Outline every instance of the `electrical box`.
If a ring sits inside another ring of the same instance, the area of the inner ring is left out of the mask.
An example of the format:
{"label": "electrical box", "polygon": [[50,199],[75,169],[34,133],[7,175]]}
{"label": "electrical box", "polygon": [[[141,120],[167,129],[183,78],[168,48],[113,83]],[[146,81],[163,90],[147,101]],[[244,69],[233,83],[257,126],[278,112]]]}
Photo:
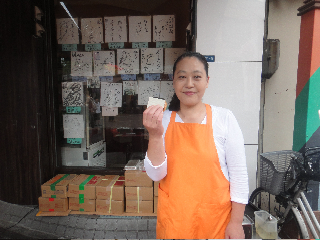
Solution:
{"label": "electrical box", "polygon": [[262,79],[270,79],[274,73],[275,73],[278,68],[279,64],[280,50],[280,40],[278,39],[265,39],[263,45],[263,51],[262,70]]}

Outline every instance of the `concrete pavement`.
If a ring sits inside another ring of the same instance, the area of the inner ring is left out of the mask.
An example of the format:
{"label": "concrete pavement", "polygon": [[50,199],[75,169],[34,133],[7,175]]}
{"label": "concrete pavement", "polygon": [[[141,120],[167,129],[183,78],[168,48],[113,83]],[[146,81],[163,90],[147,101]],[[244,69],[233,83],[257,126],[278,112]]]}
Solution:
{"label": "concrete pavement", "polygon": [[38,206],[23,206],[0,201],[0,239],[23,239],[27,238],[32,239],[156,239],[156,217],[126,217],[106,216],[102,215],[98,216],[94,215],[72,215],[60,217],[38,217],[35,215],[39,212]]}

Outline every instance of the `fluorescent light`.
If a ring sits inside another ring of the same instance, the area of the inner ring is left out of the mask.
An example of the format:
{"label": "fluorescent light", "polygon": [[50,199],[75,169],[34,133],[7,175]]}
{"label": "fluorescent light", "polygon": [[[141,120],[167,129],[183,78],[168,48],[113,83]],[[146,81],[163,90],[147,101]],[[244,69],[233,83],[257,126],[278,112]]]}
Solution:
{"label": "fluorescent light", "polygon": [[74,19],[65,5],[64,2],[60,2],[61,6],[62,6],[73,21],[79,30],[81,31],[78,26]]}

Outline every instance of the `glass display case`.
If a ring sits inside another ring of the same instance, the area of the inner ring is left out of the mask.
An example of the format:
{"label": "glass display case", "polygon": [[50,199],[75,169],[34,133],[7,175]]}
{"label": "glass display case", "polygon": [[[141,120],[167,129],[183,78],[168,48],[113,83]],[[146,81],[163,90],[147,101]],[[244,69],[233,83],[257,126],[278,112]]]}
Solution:
{"label": "glass display case", "polygon": [[55,1],[55,6],[57,45],[59,108],[59,130],[61,134],[61,157],[60,166],[67,166],[100,167],[104,169],[123,168],[129,160],[143,160],[148,146],[148,134],[142,123],[142,114],[145,109],[149,97],[163,98],[169,103],[173,94],[172,79],[172,69],[175,59],[188,49],[190,32],[191,20],[190,2],[182,0],[172,2],[163,0],[155,1],[146,0],[88,1],[67,0],[63,2]]}

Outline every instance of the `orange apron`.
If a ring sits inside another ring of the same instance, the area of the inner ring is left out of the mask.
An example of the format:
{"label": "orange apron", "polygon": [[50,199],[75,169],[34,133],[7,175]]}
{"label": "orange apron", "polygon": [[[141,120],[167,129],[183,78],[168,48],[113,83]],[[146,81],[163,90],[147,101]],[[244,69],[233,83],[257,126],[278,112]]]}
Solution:
{"label": "orange apron", "polygon": [[181,123],[175,122],[176,112],[172,112],[170,121],[165,136],[165,148],[167,155],[167,174],[165,178],[160,181],[158,202],[157,233],[157,238],[162,239],[209,239],[216,238],[221,239],[225,238],[225,230],[230,220],[231,212],[230,186],[222,171],[213,137],[211,107],[206,105],[207,124],[189,123]]}

